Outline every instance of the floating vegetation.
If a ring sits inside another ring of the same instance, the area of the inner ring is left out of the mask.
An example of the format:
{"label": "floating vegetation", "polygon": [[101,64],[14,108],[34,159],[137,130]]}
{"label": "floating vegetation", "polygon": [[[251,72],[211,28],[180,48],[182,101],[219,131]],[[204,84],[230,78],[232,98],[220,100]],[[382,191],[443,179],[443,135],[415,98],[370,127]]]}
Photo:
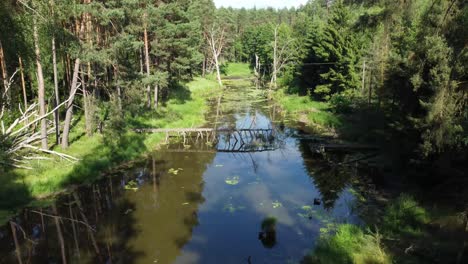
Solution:
{"label": "floating vegetation", "polygon": [[247,207],[243,206],[237,206],[232,203],[229,203],[225,205],[224,204],[223,211],[226,211],[230,213],[235,213],[236,211],[240,211],[245,209]]}
{"label": "floating vegetation", "polygon": [[277,200],[273,202],[272,201],[272,205],[274,209],[281,207],[282,207],[282,203]]}
{"label": "floating vegetation", "polygon": [[179,171],[183,170],[182,168],[174,169],[175,168],[170,168],[168,171],[168,173],[175,175],[176,175],[180,172]]}
{"label": "floating vegetation", "polygon": [[138,189],[138,184],[133,180],[130,181],[124,186],[125,190],[132,190],[136,192]]}
{"label": "floating vegetation", "polygon": [[226,184],[233,185],[237,185],[239,183],[240,177],[238,176],[232,176],[234,177],[229,177],[225,179]]}
{"label": "floating vegetation", "polygon": [[184,202],[184,203],[181,204],[183,205],[189,205],[189,203],[188,202]]}
{"label": "floating vegetation", "polygon": [[350,187],[349,192],[361,202],[366,202],[367,200],[363,195],[354,189],[352,187],[351,189]]}
{"label": "floating vegetation", "polygon": [[310,219],[318,220],[319,221],[326,224],[332,222],[332,217],[328,215],[325,211],[321,210],[313,209],[313,207],[309,205],[302,205],[304,206],[300,207],[300,212],[297,213],[297,215],[303,218]]}

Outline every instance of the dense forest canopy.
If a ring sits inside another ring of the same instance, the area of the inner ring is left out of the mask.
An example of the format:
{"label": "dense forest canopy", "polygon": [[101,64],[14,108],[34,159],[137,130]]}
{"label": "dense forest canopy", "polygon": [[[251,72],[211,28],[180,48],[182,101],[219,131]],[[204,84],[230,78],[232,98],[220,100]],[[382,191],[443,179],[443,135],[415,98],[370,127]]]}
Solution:
{"label": "dense forest canopy", "polygon": [[69,144],[69,135],[75,114],[82,113],[85,120],[87,135],[123,128],[125,116],[158,108],[181,83],[196,76],[217,72],[219,84],[223,64],[230,62],[249,62],[259,84],[270,89],[286,86],[290,93],[297,93],[330,103],[339,114],[366,111],[378,112],[380,126],[368,129],[383,129],[383,138],[399,137],[403,145],[401,152],[411,159],[433,161],[449,157],[466,158],[467,132],[468,26],[468,7],[463,0],[419,0],[415,1],[373,0],[315,0],[296,8],[272,9],[250,9],[216,8],[211,0],[180,0],[168,1],[130,0],[9,0],[0,2],[1,26],[0,31],[1,109],[2,129],[0,154],[2,166],[19,165],[16,161],[30,151],[49,152],[52,140],[66,149]]}

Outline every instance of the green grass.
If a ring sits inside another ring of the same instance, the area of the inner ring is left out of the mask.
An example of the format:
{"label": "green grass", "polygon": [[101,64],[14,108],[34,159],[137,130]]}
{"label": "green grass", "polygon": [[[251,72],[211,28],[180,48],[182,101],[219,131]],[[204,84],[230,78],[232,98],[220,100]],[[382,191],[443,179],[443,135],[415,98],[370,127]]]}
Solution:
{"label": "green grass", "polygon": [[247,78],[252,77],[252,72],[250,68],[249,69],[249,64],[245,63],[228,63],[222,67],[224,73],[223,75],[227,76],[243,78]]}
{"label": "green grass", "polygon": [[390,256],[381,245],[381,236],[377,233],[367,233],[357,226],[349,224],[343,224],[338,226],[336,232],[333,234],[324,234],[320,239],[313,252],[305,258],[305,260],[301,263],[311,263],[330,264],[341,263],[345,264],[349,263],[358,264],[365,264],[369,263],[376,264],[390,264],[392,261]]}
{"label": "green grass", "polygon": [[[63,151],[57,146],[56,150],[79,158],[80,161],[73,163],[55,158],[48,160],[34,161],[29,164],[34,170],[17,169],[4,173],[0,179],[0,222],[4,222],[18,209],[42,198],[64,190],[74,184],[90,183],[99,178],[102,173],[121,163],[135,159],[152,149],[165,137],[160,134],[139,134],[129,131],[115,139],[116,144],[109,144],[100,133],[90,137],[84,136],[84,123],[83,119],[78,119],[73,128],[70,137],[72,143],[67,150]],[[176,94],[167,103],[157,111],[149,111],[140,116],[127,120],[130,128],[143,127],[173,128],[178,127],[196,127],[205,123],[204,113],[209,109],[205,100],[216,94],[219,90],[216,81],[199,78],[195,78],[192,82],[186,84],[189,92],[185,91],[185,98]]]}
{"label": "green grass", "polygon": [[431,217],[426,209],[419,205],[417,201],[411,196],[406,194],[402,194],[397,199],[387,206],[383,218],[383,230],[390,235],[403,235],[418,236],[422,234],[426,224],[430,222]]}
{"label": "green grass", "polygon": [[335,114],[331,112],[329,103],[324,102],[320,102],[312,100],[309,96],[301,96],[293,94],[286,94],[283,88],[279,90],[274,92],[273,97],[280,105],[285,112],[292,115],[295,118],[310,125],[317,125],[321,127],[330,128],[338,127],[342,125],[340,119]]}

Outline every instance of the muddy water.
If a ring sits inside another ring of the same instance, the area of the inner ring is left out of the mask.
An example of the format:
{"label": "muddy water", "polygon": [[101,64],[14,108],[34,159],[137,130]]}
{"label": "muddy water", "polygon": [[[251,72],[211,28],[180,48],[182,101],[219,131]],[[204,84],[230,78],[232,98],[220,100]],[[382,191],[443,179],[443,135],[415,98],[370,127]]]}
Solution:
{"label": "muddy water", "polygon": [[[6,226],[0,229],[0,263],[18,263],[12,229],[15,233],[22,263],[141,263],[298,263],[314,246],[321,233],[326,233],[338,223],[361,223],[356,211],[358,202],[350,183],[354,170],[336,170],[309,148],[311,136],[284,124],[285,119],[276,112],[274,105],[266,100],[261,93],[245,85],[235,86],[234,80],[221,97],[212,100],[207,126],[224,130],[216,135],[188,135],[185,143],[171,143],[93,185],[80,188],[74,193],[61,196],[56,202],[57,212],[50,208],[29,208],[15,218],[16,226]],[[338,161],[345,157],[327,157]],[[55,221],[54,215],[61,216]]]}

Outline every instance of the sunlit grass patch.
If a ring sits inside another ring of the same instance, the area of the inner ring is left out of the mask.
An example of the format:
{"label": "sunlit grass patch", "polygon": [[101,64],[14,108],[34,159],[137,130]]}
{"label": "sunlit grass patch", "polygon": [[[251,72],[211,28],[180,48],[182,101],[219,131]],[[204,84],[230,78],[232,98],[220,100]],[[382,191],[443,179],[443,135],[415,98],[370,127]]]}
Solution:
{"label": "sunlit grass patch", "polygon": [[392,263],[390,256],[381,245],[381,235],[377,233],[371,233],[363,231],[360,227],[350,224],[338,225],[336,232],[333,234],[323,234],[312,253],[305,258],[304,263],[311,263],[330,264],[343,263],[364,264],[368,263],[379,264],[386,264]]}
{"label": "sunlit grass patch", "polygon": [[243,63],[229,63],[224,66],[224,75],[227,76],[244,77],[244,78],[252,76],[252,72],[250,68],[249,69],[249,64]]}
{"label": "sunlit grass patch", "polygon": [[321,102],[312,100],[309,96],[301,96],[294,94],[286,94],[284,90],[277,90],[273,95],[274,99],[278,102],[283,110],[287,113],[291,114],[297,118],[305,115],[308,120],[302,120],[312,124],[316,124],[327,127],[337,127],[341,125],[341,121],[335,114],[331,112],[330,105],[325,102]]}

